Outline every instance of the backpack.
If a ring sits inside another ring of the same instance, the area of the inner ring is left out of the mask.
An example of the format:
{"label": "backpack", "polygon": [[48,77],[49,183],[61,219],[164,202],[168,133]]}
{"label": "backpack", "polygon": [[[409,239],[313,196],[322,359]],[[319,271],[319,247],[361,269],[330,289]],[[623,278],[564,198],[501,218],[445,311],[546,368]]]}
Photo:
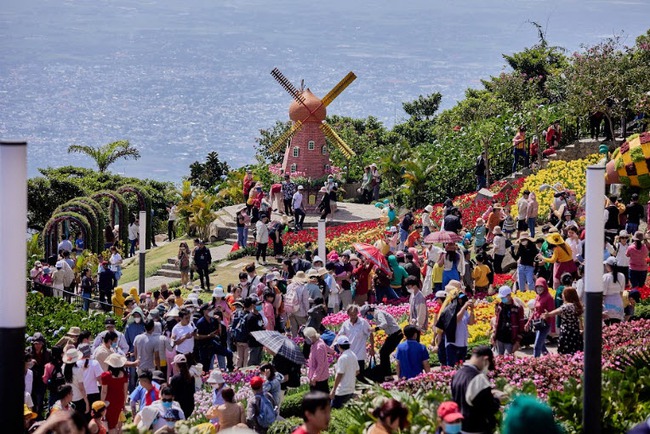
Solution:
{"label": "backpack", "polygon": [[285,312],[289,314],[298,312],[300,309],[300,301],[297,293],[297,289],[300,284],[296,283],[291,283],[287,288],[287,290],[284,301],[284,308]]}
{"label": "backpack", "polygon": [[64,376],[62,367],[55,367],[47,383],[47,387],[51,394],[58,396],[58,388],[67,383]]}
{"label": "backpack", "polygon": [[271,426],[275,421],[277,417],[276,411],[271,399],[266,393],[261,395],[256,395],[255,399],[258,412],[256,417],[256,421],[259,426],[263,428],[267,428]]}
{"label": "backpack", "polygon": [[232,337],[235,342],[247,342],[247,334],[245,316],[246,318],[246,311],[242,311],[235,314],[232,321],[230,328],[231,333]]}

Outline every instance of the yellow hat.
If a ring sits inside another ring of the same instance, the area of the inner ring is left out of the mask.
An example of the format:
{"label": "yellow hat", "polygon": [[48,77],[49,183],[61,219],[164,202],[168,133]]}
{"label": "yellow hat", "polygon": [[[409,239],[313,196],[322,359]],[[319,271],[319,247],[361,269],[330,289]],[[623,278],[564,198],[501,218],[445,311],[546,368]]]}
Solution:
{"label": "yellow hat", "polygon": [[105,402],[101,401],[97,401],[92,404],[92,409],[96,412],[98,412],[104,409],[108,406]]}
{"label": "yellow hat", "polygon": [[565,243],[565,242],[562,236],[558,233],[554,233],[547,236],[546,240],[549,244],[554,245],[560,245]]}
{"label": "yellow hat", "polygon": [[37,414],[30,409],[25,403],[24,406],[24,416],[26,419],[28,416],[31,421],[37,417]]}

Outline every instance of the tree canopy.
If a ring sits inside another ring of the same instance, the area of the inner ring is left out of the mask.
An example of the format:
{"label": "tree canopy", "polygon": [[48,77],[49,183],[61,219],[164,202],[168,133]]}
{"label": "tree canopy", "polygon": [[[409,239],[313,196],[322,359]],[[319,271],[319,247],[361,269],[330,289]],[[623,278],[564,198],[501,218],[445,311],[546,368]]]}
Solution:
{"label": "tree canopy", "polygon": [[141,157],[139,150],[131,145],[127,140],[121,140],[97,147],[85,145],[71,145],[68,149],[68,153],[79,153],[84,154],[90,157],[94,160],[98,167],[99,172],[103,173],[107,171],[108,167],[118,160],[123,158],[126,159],[132,158],[136,160]]}

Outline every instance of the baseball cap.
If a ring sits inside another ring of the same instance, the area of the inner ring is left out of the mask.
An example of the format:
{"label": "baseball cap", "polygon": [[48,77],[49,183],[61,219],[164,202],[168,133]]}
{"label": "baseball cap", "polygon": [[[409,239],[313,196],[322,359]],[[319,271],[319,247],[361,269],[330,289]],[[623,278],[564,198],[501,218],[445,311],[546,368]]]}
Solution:
{"label": "baseball cap", "polygon": [[437,410],[437,414],[444,422],[449,423],[457,421],[459,419],[464,419],[463,415],[460,412],[459,406],[456,402],[452,401],[448,401],[441,403]]}
{"label": "baseball cap", "polygon": [[504,298],[508,296],[512,293],[512,289],[508,286],[506,285],[504,285],[500,287],[498,291],[498,294],[500,298]]}
{"label": "baseball cap", "polygon": [[342,335],[340,336],[339,336],[336,342],[337,345],[350,345],[349,337]]}
{"label": "baseball cap", "polygon": [[187,363],[187,359],[185,355],[183,354],[178,354],[174,357],[173,362],[173,364],[186,363]]}
{"label": "baseball cap", "polygon": [[251,388],[256,389],[262,388],[264,381],[261,377],[257,376],[255,376],[251,378],[250,383]]}
{"label": "baseball cap", "polygon": [[613,256],[609,256],[603,263],[604,265],[615,266],[617,265],[616,257]]}
{"label": "baseball cap", "polygon": [[443,290],[440,290],[436,292],[435,295],[436,298],[446,298],[448,293]]}

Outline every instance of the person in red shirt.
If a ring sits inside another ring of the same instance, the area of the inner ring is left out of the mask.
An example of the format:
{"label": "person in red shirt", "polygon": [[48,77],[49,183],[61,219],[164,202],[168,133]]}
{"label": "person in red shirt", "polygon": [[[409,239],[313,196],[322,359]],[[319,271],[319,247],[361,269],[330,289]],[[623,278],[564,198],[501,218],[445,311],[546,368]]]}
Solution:
{"label": "person in red shirt", "polygon": [[350,262],[356,261],[356,265],[351,275],[356,279],[355,295],[354,302],[360,307],[368,301],[368,295],[370,288],[370,276],[372,269],[372,263],[368,261],[363,257],[358,257],[355,255],[351,255]]}
{"label": "person in red shirt", "polygon": [[294,430],[292,434],[319,434],[328,428],[330,420],[331,409],[329,396],[325,393],[320,391],[313,391],[307,393],[304,397],[302,403],[302,414],[304,422],[301,426]]}
{"label": "person in red shirt", "polygon": [[281,214],[285,213],[281,210],[283,209],[283,205],[282,184],[280,183],[273,183],[271,187],[269,194],[269,199],[271,203],[271,209],[275,212],[280,212]]}

